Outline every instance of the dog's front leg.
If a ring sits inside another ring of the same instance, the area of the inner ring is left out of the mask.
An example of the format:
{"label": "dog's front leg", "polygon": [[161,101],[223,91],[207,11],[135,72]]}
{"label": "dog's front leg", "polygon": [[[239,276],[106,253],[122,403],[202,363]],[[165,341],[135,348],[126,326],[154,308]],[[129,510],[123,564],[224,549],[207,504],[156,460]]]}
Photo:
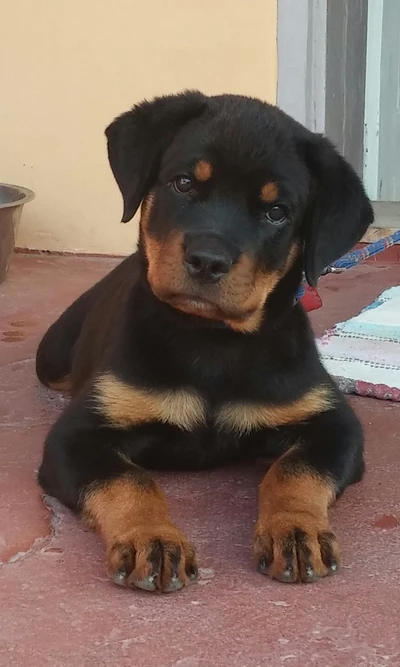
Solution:
{"label": "dog's front leg", "polygon": [[145,590],[169,592],[182,588],[191,578],[196,578],[197,568],[194,547],[171,519],[164,494],[148,472],[135,465],[125,453],[127,440],[131,443],[135,436],[135,430],[128,431],[108,427],[99,415],[93,412],[87,399],[75,400],[55,424],[46,441],[43,459],[39,473],[39,482],[45,491],[79,513],[86,522],[100,533],[106,548],[109,574],[115,583],[129,587],[134,586]]}
{"label": "dog's front leg", "polygon": [[261,484],[259,500],[259,516],[256,527],[254,542],[254,550],[260,572],[283,582],[311,582],[334,572],[339,568],[341,560],[337,541],[330,528],[328,514],[329,507],[349,484],[360,480],[364,471],[362,431],[357,419],[344,400],[329,412],[315,416],[307,423],[295,429],[293,447],[273,464]]}

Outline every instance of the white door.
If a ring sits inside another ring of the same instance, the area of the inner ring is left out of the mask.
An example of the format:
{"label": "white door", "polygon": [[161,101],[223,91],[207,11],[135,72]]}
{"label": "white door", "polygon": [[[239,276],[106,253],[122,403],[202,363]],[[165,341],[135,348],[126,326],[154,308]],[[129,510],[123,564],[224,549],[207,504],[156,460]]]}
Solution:
{"label": "white door", "polygon": [[400,226],[400,204],[393,205],[400,202],[400,0],[368,0],[368,16],[364,139],[364,180],[368,194],[374,202],[393,202],[385,208],[387,214],[391,211],[395,218],[389,226]]}

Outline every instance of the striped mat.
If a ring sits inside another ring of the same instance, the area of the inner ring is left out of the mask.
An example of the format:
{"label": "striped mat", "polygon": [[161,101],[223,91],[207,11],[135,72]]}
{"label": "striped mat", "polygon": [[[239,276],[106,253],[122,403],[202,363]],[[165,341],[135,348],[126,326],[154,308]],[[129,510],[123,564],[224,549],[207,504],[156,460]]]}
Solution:
{"label": "striped mat", "polygon": [[371,304],[362,310],[360,314],[347,321],[338,324],[317,341],[319,351],[323,362],[329,373],[335,377],[340,387],[344,392],[400,402],[400,286],[395,286],[385,291]]}

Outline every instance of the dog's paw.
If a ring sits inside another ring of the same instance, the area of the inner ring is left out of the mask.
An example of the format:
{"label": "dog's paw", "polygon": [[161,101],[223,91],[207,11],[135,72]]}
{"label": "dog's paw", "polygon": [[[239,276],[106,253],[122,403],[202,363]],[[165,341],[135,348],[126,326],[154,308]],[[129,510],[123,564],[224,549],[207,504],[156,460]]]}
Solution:
{"label": "dog's paw", "polygon": [[269,517],[263,516],[257,522],[254,540],[254,551],[260,572],[282,582],[289,583],[301,582],[309,583],[336,572],[340,566],[340,554],[337,540],[330,530],[326,520],[303,513],[294,513],[280,512],[273,514]]}
{"label": "dog's paw", "polygon": [[172,525],[158,527],[138,526],[110,545],[107,551],[108,571],[114,583],[122,586],[139,588],[148,591],[153,591],[157,590],[165,593],[180,590],[191,580],[196,579],[198,571],[194,547],[180,530]]}

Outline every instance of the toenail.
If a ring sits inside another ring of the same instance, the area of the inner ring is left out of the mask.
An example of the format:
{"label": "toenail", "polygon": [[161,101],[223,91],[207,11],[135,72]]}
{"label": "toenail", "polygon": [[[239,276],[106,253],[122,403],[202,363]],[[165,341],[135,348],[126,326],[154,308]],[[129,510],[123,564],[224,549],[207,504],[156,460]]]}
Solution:
{"label": "toenail", "polygon": [[164,590],[165,593],[172,592],[178,590],[180,590],[183,586],[183,582],[177,576],[173,576],[169,584]]}
{"label": "toenail", "polygon": [[282,580],[286,582],[290,582],[292,581],[293,573],[293,569],[294,568],[290,567],[283,572],[282,576]]}
{"label": "toenail", "polygon": [[125,569],[121,569],[116,572],[112,577],[115,584],[122,586],[124,586],[126,582],[127,574],[126,570]]}
{"label": "toenail", "polygon": [[155,580],[155,575],[151,575],[140,581],[134,581],[134,585],[139,588],[146,591],[154,591],[156,587]]}

